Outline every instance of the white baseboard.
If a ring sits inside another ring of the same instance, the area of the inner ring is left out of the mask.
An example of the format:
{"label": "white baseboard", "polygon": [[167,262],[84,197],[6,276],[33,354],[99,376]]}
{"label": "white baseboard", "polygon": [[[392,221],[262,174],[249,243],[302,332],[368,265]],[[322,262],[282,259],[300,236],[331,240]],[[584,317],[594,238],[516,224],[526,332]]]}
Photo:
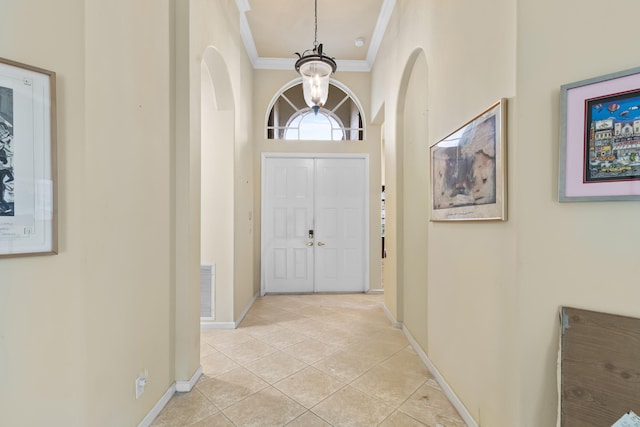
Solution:
{"label": "white baseboard", "polygon": [[447,383],[436,367],[419,345],[405,326],[403,324],[402,330],[413,348],[421,359],[427,368],[434,376],[436,380],[443,390],[446,396],[456,409],[465,422],[470,427],[479,427],[476,422],[452,389]]}
{"label": "white baseboard", "polygon": [[177,381],[173,383],[156,404],[140,423],[139,422],[138,427],[150,427],[151,425],[176,392],[189,392],[191,391],[202,374],[202,365],[196,371],[189,381]]}
{"label": "white baseboard", "polygon": [[202,330],[203,329],[235,329],[236,327],[236,323],[234,322],[201,322],[200,326]]}
{"label": "white baseboard", "polygon": [[251,308],[255,302],[260,292],[256,292],[238,318],[235,322],[235,328],[237,328],[240,324]]}
{"label": "white baseboard", "polygon": [[[149,427],[154,420],[159,414],[176,392],[189,392],[191,391],[202,374],[202,366],[199,366],[191,378],[187,381],[177,381],[172,384],[152,409],[139,424],[138,427]],[[258,293],[256,293],[241,314],[236,322],[201,322],[201,329],[235,329],[239,325],[250,309],[258,296]]]}
{"label": "white baseboard", "polygon": [[397,329],[402,329],[402,323],[397,321],[388,309],[384,303],[383,305],[383,309],[386,315],[394,327],[399,328]]}
{"label": "white baseboard", "polygon": [[202,366],[200,366],[193,375],[190,380],[186,381],[176,381],[175,388],[177,392],[190,392],[193,388],[203,372]]}
{"label": "white baseboard", "polygon": [[217,322],[201,321],[200,325],[201,329],[236,329],[240,324],[258,297],[259,293],[256,293],[252,298],[235,322]]}
{"label": "white baseboard", "polygon": [[176,386],[174,382],[169,388],[163,395],[161,398],[151,410],[138,425],[138,427],[149,427],[167,404],[176,391]]}

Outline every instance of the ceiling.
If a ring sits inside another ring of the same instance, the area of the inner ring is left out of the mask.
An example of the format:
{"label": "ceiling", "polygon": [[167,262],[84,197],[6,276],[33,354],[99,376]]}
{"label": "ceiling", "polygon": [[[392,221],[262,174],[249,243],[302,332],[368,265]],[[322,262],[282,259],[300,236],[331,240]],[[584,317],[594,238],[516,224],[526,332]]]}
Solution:
{"label": "ceiling", "polygon": [[[235,0],[240,13],[242,38],[254,68],[261,69],[293,69],[297,57],[294,53],[313,48],[314,36],[314,0]],[[335,58],[338,64],[338,71],[370,71],[393,9],[397,0],[317,0],[318,26],[318,43],[324,44],[324,54]],[[355,42],[359,37],[365,41],[362,47],[356,46]]]}

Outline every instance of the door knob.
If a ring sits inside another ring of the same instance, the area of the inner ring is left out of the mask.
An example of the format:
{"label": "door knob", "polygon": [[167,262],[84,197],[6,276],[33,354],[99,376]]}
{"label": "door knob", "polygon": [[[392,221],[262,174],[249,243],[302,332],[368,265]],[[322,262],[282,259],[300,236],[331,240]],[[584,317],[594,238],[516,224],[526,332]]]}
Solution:
{"label": "door knob", "polygon": [[318,245],[319,246],[323,246],[326,244],[323,242],[318,242],[317,246]]}
{"label": "door knob", "polygon": [[312,242],[307,242],[306,245],[309,246],[313,246],[314,243]]}

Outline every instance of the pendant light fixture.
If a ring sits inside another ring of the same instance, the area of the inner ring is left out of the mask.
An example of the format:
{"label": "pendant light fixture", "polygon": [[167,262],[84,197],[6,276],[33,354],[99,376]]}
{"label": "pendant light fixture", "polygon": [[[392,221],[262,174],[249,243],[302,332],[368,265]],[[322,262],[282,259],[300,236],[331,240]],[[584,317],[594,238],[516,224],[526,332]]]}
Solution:
{"label": "pendant light fixture", "polygon": [[296,52],[299,58],[295,64],[296,71],[302,76],[303,82],[303,91],[306,104],[317,114],[320,108],[324,106],[328,96],[330,76],[336,71],[337,65],[334,59],[323,54],[323,44],[318,44],[317,37],[317,0],[315,0],[315,31],[313,49],[304,51],[302,54]]}

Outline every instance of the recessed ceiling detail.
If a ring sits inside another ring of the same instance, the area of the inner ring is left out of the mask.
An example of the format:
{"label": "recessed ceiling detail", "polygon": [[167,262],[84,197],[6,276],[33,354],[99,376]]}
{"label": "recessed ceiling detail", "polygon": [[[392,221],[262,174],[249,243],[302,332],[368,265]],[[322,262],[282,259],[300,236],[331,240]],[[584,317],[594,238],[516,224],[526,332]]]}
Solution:
{"label": "recessed ceiling detail", "polygon": [[[240,26],[243,43],[254,68],[259,69],[292,69],[297,58],[295,54],[303,46],[311,45],[314,39],[314,0],[235,0],[240,14]],[[318,0],[318,40],[322,41],[328,53],[335,57],[339,71],[370,71],[397,0],[375,0],[355,1],[333,0]],[[357,47],[353,41],[360,38],[366,41],[365,48]]]}

